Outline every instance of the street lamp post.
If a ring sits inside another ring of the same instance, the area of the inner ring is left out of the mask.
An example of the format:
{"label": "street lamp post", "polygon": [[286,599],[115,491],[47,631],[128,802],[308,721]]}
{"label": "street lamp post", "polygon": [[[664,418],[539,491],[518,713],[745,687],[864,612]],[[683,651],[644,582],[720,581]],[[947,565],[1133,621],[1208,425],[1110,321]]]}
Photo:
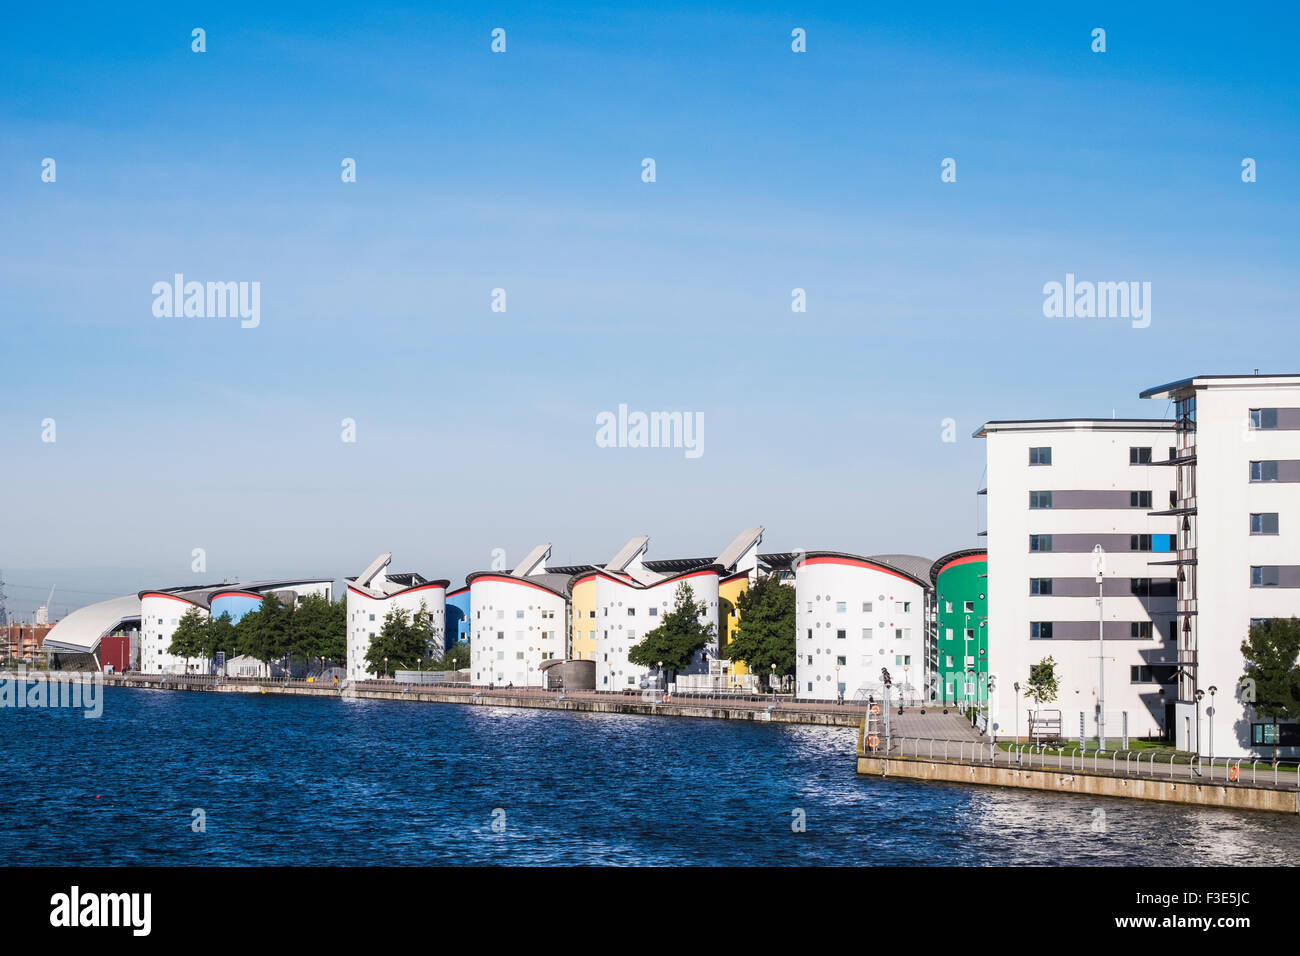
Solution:
{"label": "street lamp post", "polygon": [[[838,663],[835,667],[836,677],[837,704],[842,704],[843,698],[840,682],[840,671],[841,667]],[[775,699],[775,691],[773,691],[774,696],[773,699]],[[773,664],[773,671],[775,666]],[[773,678],[775,676],[773,672]]]}
{"label": "street lamp post", "polygon": [[1098,628],[1099,650],[1099,683],[1097,727],[1099,753],[1104,753],[1106,745],[1105,731],[1104,676],[1105,672],[1103,590],[1105,567],[1105,552],[1099,544],[1094,549],[1094,564],[1098,589]]}
{"label": "street lamp post", "polygon": [[776,665],[774,663],[770,665],[770,671],[769,684],[772,694],[772,700],[774,706],[776,693],[775,688]]}
{"label": "street lamp post", "polygon": [[1019,716],[1019,694],[1021,687],[1020,683],[1017,681],[1013,683],[1013,689],[1015,693],[1015,720],[1014,724],[1015,734],[1015,738],[1018,743],[1019,736],[1019,726],[1018,722]]}
{"label": "street lamp post", "polygon": [[388,658],[384,656],[384,664],[383,671],[381,677],[386,678],[387,676]]}
{"label": "street lamp post", "polygon": [[1195,748],[1198,761],[1198,776],[1199,774],[1199,757],[1202,749],[1200,743],[1200,725],[1201,703],[1205,695],[1205,691],[1198,689],[1195,693],[1195,699],[1197,704],[1196,725],[1196,743]]}
{"label": "street lamp post", "polygon": [[1207,708],[1207,715],[1209,719],[1209,755],[1211,759],[1212,771],[1213,775],[1213,745],[1215,708],[1213,705],[1214,698],[1217,693],[1217,686],[1211,685],[1208,689],[1211,699],[1211,704]]}

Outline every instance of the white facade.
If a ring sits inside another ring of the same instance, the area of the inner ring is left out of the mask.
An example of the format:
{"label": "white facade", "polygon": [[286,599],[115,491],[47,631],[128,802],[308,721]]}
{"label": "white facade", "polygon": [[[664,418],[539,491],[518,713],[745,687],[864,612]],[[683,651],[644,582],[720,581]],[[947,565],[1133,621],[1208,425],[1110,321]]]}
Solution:
{"label": "white facade", "polygon": [[921,699],[928,676],[925,672],[928,612],[928,589],[913,579],[870,559],[824,552],[811,552],[795,566],[796,612],[796,664],[797,698],[807,700],[836,700],[842,691],[845,700],[884,696],[882,669],[888,669],[892,685],[889,699],[896,699],[900,690],[908,700]]}
{"label": "white facade", "polygon": [[[1300,376],[1200,376],[1142,393],[1146,397],[1174,400],[1180,464],[1169,470],[1179,476],[1179,508],[1186,512],[1186,529],[1180,533],[1179,558],[1187,562],[1179,590],[1180,654],[1185,665],[1180,684],[1176,739],[1179,747],[1210,755],[1211,720],[1208,711],[1213,706],[1214,756],[1242,756],[1251,752],[1251,722],[1258,721],[1240,688],[1246,665],[1239,650],[1253,620],[1300,616]],[[1272,754],[1272,747],[1255,747],[1256,753]],[[1204,695],[1198,709],[1195,696],[1199,689]]]}
{"label": "white facade", "polygon": [[568,599],[558,591],[567,585],[567,577],[542,572],[534,582],[529,577],[502,573],[481,573],[469,576],[472,616],[470,633],[471,679],[474,684],[511,685],[518,687],[542,687],[544,676],[540,669],[542,661],[566,658]]}
{"label": "white facade", "polygon": [[[197,607],[203,618],[208,616],[208,610],[184,598],[159,592],[146,592],[141,595],[141,618],[140,671],[147,674],[174,673],[186,673],[187,661],[166,652],[182,616],[191,608]],[[193,658],[187,663],[191,671],[200,670],[206,673],[206,663]]]}
{"label": "white facade", "polygon": [[719,574],[717,567],[708,567],[652,581],[638,560],[630,564],[627,572],[598,572],[596,584],[596,689],[603,691],[620,691],[655,684],[659,670],[631,664],[627,657],[629,650],[643,639],[646,633],[658,627],[666,613],[674,609],[677,587],[684,582],[690,585],[695,603],[703,605],[703,612],[698,618],[701,624],[713,626],[713,638],[682,674],[708,674],[710,661],[718,659],[717,624],[718,620]]}
{"label": "white facade", "polygon": [[[411,587],[405,587],[386,596],[363,592],[350,584],[347,589],[347,676],[349,680],[373,679],[380,676],[365,660],[371,641],[382,630],[385,618],[394,608],[405,611],[410,618],[422,608],[429,613],[433,632],[431,636],[440,652],[445,631],[445,597],[447,584],[440,582],[431,582]],[[372,580],[370,589],[386,587],[390,583],[380,580]]]}
{"label": "white facade", "polygon": [[[1060,693],[1041,709],[1060,712],[1063,736],[1078,737],[1082,712],[1087,735],[1095,735],[1103,665],[1106,736],[1120,737],[1124,712],[1131,737],[1161,734],[1175,693],[1174,582],[1178,569],[1169,563],[1178,519],[1150,513],[1170,509],[1175,469],[1157,463],[1168,458],[1175,442],[1172,422],[1141,420],[1063,420],[989,423],[976,433],[987,440],[987,489],[989,668],[995,685],[990,701],[990,719],[997,736],[1027,736],[1031,703],[1022,693],[1032,666],[1050,656],[1055,660]],[[1099,616],[1094,546],[1104,548],[1104,662],[1099,662]]]}

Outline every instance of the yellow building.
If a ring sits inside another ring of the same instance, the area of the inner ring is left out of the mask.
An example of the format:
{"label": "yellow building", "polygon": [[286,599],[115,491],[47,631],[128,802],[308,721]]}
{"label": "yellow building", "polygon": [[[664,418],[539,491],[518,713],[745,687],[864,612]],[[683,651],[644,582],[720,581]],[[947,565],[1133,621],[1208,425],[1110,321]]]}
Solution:
{"label": "yellow building", "polygon": [[570,608],[570,655],[572,659],[596,661],[596,575],[594,571],[576,576],[571,587]]}
{"label": "yellow building", "polygon": [[[749,572],[740,571],[722,579],[719,585],[719,617],[718,632],[720,649],[724,649],[730,642],[740,620],[738,604],[739,596],[749,588]],[[730,662],[731,685],[735,686],[737,678],[747,675],[749,671],[743,662]],[[723,655],[725,659],[725,649]]]}

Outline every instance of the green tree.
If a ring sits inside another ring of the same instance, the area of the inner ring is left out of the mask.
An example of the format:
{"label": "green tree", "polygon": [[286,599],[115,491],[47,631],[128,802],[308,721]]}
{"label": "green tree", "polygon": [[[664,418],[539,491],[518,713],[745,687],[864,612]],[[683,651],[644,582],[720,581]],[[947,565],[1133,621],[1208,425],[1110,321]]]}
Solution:
{"label": "green tree", "polygon": [[423,603],[413,616],[403,609],[394,606],[386,615],[381,630],[371,642],[364,659],[373,673],[391,674],[398,669],[413,669],[426,663],[430,659],[433,642],[437,636],[428,610]]}
{"label": "green tree", "polygon": [[258,609],[244,615],[236,626],[236,648],[239,654],[245,654],[267,664],[282,659],[290,650],[290,632],[291,610],[283,605],[274,593],[265,593]]}
{"label": "green tree", "polygon": [[470,647],[468,641],[462,639],[445,651],[441,659],[430,663],[430,669],[446,671],[466,669],[470,667]]}
{"label": "green tree", "polygon": [[1292,616],[1252,625],[1240,648],[1245,662],[1245,671],[1240,687],[1242,701],[1250,703],[1255,713],[1273,722],[1276,739],[1278,721],[1300,719],[1300,667],[1296,666],[1300,652],[1300,620]]}
{"label": "green tree", "polygon": [[186,659],[186,666],[191,658],[204,658],[207,639],[207,627],[206,616],[196,606],[191,606],[183,614],[172,636],[166,653]]}
{"label": "green tree", "polygon": [[342,602],[333,602],[320,595],[310,594],[302,597],[298,604],[293,608],[290,620],[289,648],[292,655],[299,658],[314,659],[322,657],[330,661],[341,662],[346,659],[346,605]]}
{"label": "green tree", "polygon": [[[1049,656],[1037,663],[1030,665],[1030,672],[1024,695],[1035,703],[1035,712],[1042,705],[1056,700],[1059,687],[1058,678],[1055,671],[1056,663],[1053,657]],[[1040,723],[1035,720],[1035,736]]]}
{"label": "green tree", "polygon": [[641,641],[628,649],[628,662],[643,667],[654,668],[661,660],[668,671],[679,671],[688,668],[694,657],[712,641],[715,631],[713,623],[702,624],[701,619],[708,612],[705,603],[695,603],[693,589],[684,581],[678,585],[673,609],[664,615],[660,626],[646,633]]}
{"label": "green tree", "polygon": [[719,653],[732,660],[743,662],[751,672],[759,674],[770,683],[772,665],[776,665],[776,674],[782,676],[795,673],[796,664],[795,642],[796,634],[796,596],[794,588],[769,575],[758,579],[753,585],[738,595],[739,622],[729,642]]}
{"label": "green tree", "polygon": [[215,618],[208,618],[204,644],[204,656],[209,659],[215,659],[219,652],[224,652],[228,660],[235,655],[236,637],[236,630],[227,611]]}

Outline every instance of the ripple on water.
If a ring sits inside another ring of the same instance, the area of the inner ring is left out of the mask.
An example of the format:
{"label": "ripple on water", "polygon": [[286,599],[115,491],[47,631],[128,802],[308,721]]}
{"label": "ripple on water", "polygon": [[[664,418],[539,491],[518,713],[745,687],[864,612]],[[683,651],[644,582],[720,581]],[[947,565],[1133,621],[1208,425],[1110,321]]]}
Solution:
{"label": "ripple on water", "polygon": [[[103,719],[89,721],[70,711],[0,710],[0,775],[28,785],[10,787],[0,807],[0,851],[7,862],[21,864],[353,864],[868,865],[1183,865],[1290,864],[1300,850],[1300,827],[1291,816],[1183,808],[1138,802],[858,778],[854,772],[855,731],[847,729],[409,703],[107,689]],[[207,814],[207,833],[191,832],[191,811],[199,807]],[[807,831],[795,833],[791,824],[801,812]]]}

